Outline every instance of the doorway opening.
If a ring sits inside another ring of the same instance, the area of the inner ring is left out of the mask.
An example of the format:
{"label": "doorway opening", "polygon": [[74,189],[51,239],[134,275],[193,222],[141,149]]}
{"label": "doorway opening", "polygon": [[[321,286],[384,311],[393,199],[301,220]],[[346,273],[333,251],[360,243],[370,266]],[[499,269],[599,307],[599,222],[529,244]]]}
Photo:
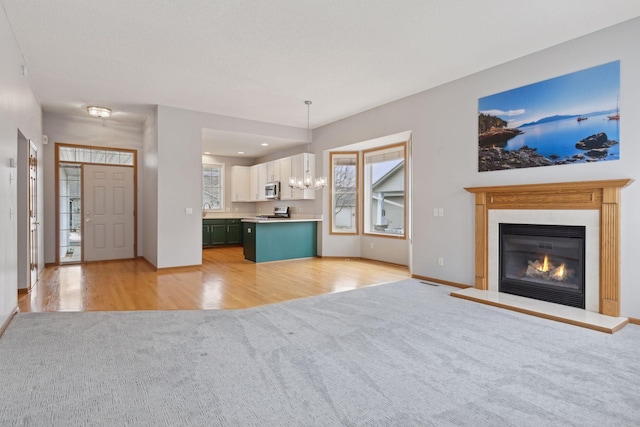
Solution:
{"label": "doorway opening", "polygon": [[[135,257],[137,232],[136,215],[136,200],[137,152],[133,150],[84,146],[56,143],[56,224],[57,237],[56,258],[58,264],[69,264],[97,260],[131,258]],[[90,170],[90,182],[84,174]],[[91,247],[86,246],[88,240]]]}

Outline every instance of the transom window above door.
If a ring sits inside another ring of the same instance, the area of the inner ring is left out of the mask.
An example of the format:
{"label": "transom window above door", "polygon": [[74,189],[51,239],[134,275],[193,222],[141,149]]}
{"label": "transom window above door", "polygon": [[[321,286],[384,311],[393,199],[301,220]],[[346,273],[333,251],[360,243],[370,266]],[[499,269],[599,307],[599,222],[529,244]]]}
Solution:
{"label": "transom window above door", "polygon": [[121,165],[134,166],[134,154],[130,150],[126,151],[111,150],[94,148],[67,146],[59,146],[58,151],[59,161],[64,162],[91,163],[102,164]]}

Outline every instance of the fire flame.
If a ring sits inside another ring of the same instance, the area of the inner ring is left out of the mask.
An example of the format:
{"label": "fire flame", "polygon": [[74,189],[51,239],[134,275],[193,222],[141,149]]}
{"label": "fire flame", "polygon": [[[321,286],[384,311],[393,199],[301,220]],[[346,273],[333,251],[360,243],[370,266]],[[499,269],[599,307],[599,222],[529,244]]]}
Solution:
{"label": "fire flame", "polygon": [[549,270],[549,266],[548,259],[547,255],[545,255],[542,268],[541,271],[544,272],[548,272]]}
{"label": "fire flame", "polygon": [[563,263],[556,269],[552,276],[555,279],[559,280],[563,279],[566,273],[565,266],[565,264]]}

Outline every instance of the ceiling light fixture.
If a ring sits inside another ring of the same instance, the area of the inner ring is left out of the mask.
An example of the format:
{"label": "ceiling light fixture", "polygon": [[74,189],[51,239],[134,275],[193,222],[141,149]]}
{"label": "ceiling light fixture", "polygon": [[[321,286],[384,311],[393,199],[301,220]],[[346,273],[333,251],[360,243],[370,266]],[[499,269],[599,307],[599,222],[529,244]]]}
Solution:
{"label": "ceiling light fixture", "polygon": [[102,118],[107,118],[111,116],[112,111],[111,109],[107,107],[97,106],[89,106],[88,105],[87,110],[89,114],[95,117]]}
{"label": "ceiling light fixture", "polygon": [[[304,176],[300,178],[293,176],[289,177],[288,185],[293,189],[297,189],[301,190],[312,189],[317,190],[325,188],[327,185],[327,181],[326,177],[322,176],[315,178],[310,174],[309,159],[307,155],[305,172]],[[310,154],[309,149],[311,140],[310,121],[310,106],[313,102],[308,100],[304,102],[307,106],[307,154]],[[305,166],[303,163],[303,169]]]}

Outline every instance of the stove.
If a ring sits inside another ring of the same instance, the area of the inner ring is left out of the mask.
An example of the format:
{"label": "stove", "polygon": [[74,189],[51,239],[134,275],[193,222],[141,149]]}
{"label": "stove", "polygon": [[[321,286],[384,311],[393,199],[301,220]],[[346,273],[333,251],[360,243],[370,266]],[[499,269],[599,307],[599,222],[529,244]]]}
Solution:
{"label": "stove", "polygon": [[275,206],[273,215],[262,215],[256,216],[259,218],[265,218],[282,219],[286,219],[290,218],[290,208],[287,206],[283,207],[276,207]]}

